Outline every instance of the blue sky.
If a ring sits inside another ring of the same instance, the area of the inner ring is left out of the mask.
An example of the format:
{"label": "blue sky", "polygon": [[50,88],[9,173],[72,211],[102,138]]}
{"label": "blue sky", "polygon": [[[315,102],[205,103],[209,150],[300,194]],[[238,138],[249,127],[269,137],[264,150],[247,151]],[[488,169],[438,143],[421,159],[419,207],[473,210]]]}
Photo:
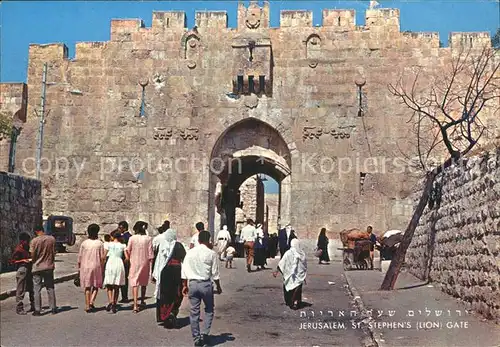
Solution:
{"label": "blue sky", "polygon": [[[236,16],[238,1],[41,1],[0,1],[1,32],[0,37],[1,48],[0,57],[0,82],[25,82],[28,56],[28,47],[30,43],[46,43],[63,42],[68,46],[70,57],[74,56],[75,41],[108,41],[110,33],[110,19],[115,18],[142,18],[147,27],[151,26],[152,12],[156,10],[181,10],[186,12],[188,28],[194,26],[194,14],[196,10],[227,10],[229,27],[236,27]],[[453,31],[488,31],[493,34],[500,25],[500,11],[499,0],[459,0],[451,1],[427,0],[387,1],[379,0],[380,7],[401,9],[401,31],[430,31],[439,32],[441,40],[446,46],[449,33]],[[370,1],[270,1],[271,15],[271,26],[275,27],[279,26],[279,11],[289,9],[313,10],[313,25],[321,24],[321,9],[355,9],[357,13],[356,24],[364,25],[364,14]]]}

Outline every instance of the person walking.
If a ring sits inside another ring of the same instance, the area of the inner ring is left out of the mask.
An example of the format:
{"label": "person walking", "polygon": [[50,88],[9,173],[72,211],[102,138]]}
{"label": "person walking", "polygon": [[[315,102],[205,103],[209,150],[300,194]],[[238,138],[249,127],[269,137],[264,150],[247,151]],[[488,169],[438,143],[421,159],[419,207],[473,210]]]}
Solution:
{"label": "person walking", "polygon": [[167,220],[163,222],[163,224],[157,229],[158,231],[158,235],[155,236],[152,241],[153,250],[156,255],[156,253],[157,251],[160,243],[162,242],[164,236],[163,234],[166,230],[170,229],[170,222]]}
{"label": "person walking", "polygon": [[247,225],[242,229],[241,234],[241,241],[243,241],[246,254],[247,266],[247,272],[251,272],[251,266],[253,262],[254,258],[254,245],[256,236],[255,231],[254,223],[252,219],[247,219]]}
{"label": "person walking", "polygon": [[302,285],[306,283],[307,269],[307,265],[306,256],[303,250],[302,250],[298,239],[292,239],[290,248],[284,255],[280,261],[277,270],[272,274],[275,278],[279,271],[283,277],[283,288],[285,304],[295,310],[301,307],[302,303]]}
{"label": "person walking", "polygon": [[266,261],[266,251],[264,243],[264,233],[260,223],[258,224],[256,229],[254,247],[254,261],[253,266],[257,266],[257,270],[260,270],[265,269]]}
{"label": "person walking", "polygon": [[182,263],[186,255],[186,251],[183,245],[177,241],[177,235],[176,231],[172,229],[168,229],[159,243],[152,278],[154,284],[155,282],[156,312],[157,322],[163,322],[166,328],[175,328],[177,317],[183,298],[181,273]]}
{"label": "person walking", "polygon": [[54,284],[55,255],[56,253],[56,241],[53,236],[45,234],[43,227],[39,226],[35,228],[36,237],[32,241],[30,245],[30,252],[33,266],[32,268],[34,292],[34,299],[35,309],[32,316],[41,316],[41,295],[42,281],[47,291],[49,299],[49,303],[52,314],[56,314],[57,312],[55,291]]}
{"label": "person walking", "polygon": [[285,228],[279,231],[278,240],[281,259],[284,255],[290,248],[291,246],[291,241],[296,238],[295,232],[292,228],[290,224],[287,224]]}
{"label": "person walking", "polygon": [[199,222],[195,224],[196,232],[191,238],[190,242],[189,249],[191,249],[199,245],[199,233],[204,230],[204,224],[201,222]]}
{"label": "person walking", "polygon": [[225,261],[226,259],[225,268],[231,268],[232,270],[232,264],[234,257],[234,256],[236,253],[236,252],[235,248],[230,245],[226,250],[226,256]]}
{"label": "person walking", "polygon": [[215,246],[217,246],[217,248],[220,261],[221,260],[226,257],[226,250],[231,240],[231,234],[230,234],[226,225],[224,225],[222,229],[217,234]]}
{"label": "person walking", "polygon": [[82,242],[78,256],[78,266],[81,286],[84,290],[85,296],[85,311],[89,313],[95,310],[94,302],[98,293],[98,289],[103,287],[103,270],[106,259],[106,254],[104,248],[103,242],[98,239],[98,235],[100,228],[97,224],[92,224],[87,227],[88,239]]}
{"label": "person walking", "polygon": [[[128,293],[128,283],[127,279],[129,275],[130,265],[128,261],[126,259],[124,254],[124,258],[125,276],[126,280],[124,285],[120,287],[121,293],[121,298],[120,303],[127,303],[129,302]],[[126,221],[122,221],[118,223],[118,230],[121,235],[120,241],[126,245],[127,247],[129,239],[131,236],[130,232],[128,231],[129,227],[128,223]]]}
{"label": "person walking", "polygon": [[329,241],[327,236],[326,235],[326,228],[322,228],[318,237],[317,247],[319,251],[320,250],[321,250],[321,254],[319,258],[319,264],[323,264],[323,261],[327,263],[327,265],[330,261],[330,260],[328,252],[328,245]]}
{"label": "person walking", "polygon": [[152,246],[152,241],[151,237],[147,235],[147,231],[148,223],[139,220],[133,227],[134,235],[130,237],[126,251],[126,258],[130,261],[129,284],[132,288],[134,304],[133,311],[139,313],[138,296],[139,285],[141,288],[141,298],[140,307],[142,308],[146,305],[145,301],[146,291],[151,270],[151,266],[154,256]]}
{"label": "person walking", "polygon": [[106,311],[116,313],[117,311],[117,301],[119,293],[119,288],[124,285],[126,281],[125,272],[125,268],[123,259],[126,246],[120,242],[121,233],[117,230],[116,230],[111,233],[111,241],[104,245],[107,260],[105,269],[105,273],[103,285],[106,287],[108,296],[108,304],[106,307]]}
{"label": "person walking", "polygon": [[373,228],[372,226],[368,226],[367,229],[367,233],[369,234],[369,238],[371,243],[370,248],[370,266],[371,270],[373,270],[374,264],[374,254],[375,248],[377,241],[377,237],[373,232]]}
{"label": "person walking", "polygon": [[[183,287],[182,292],[184,296],[188,296],[191,305],[190,312],[190,316],[191,330],[194,341],[194,346],[201,346],[210,345],[210,340],[209,335],[214,316],[214,293],[212,280],[216,285],[216,292],[221,295],[222,291],[220,282],[219,267],[219,261],[217,253],[209,248],[211,235],[208,231],[201,231],[199,234],[199,241],[200,245],[189,250],[187,253],[182,266],[182,271]],[[202,300],[205,307],[204,329],[200,334],[200,308]]]}
{"label": "person walking", "polygon": [[[26,315],[27,313],[35,311],[34,296],[33,286],[32,267],[29,250],[29,245],[31,237],[28,233],[22,232],[19,236],[19,243],[15,248],[11,258],[10,263],[16,267],[16,313],[22,315]],[[23,300],[26,292],[29,292],[30,308],[28,312],[24,310]]]}

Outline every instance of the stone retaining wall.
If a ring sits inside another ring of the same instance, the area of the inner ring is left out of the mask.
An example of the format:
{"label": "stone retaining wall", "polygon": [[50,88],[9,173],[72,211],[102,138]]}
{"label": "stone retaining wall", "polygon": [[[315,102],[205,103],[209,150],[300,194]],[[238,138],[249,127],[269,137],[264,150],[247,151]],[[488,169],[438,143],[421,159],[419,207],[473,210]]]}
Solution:
{"label": "stone retaining wall", "polygon": [[500,261],[500,148],[479,156],[465,160],[462,164],[449,168],[438,180],[441,186],[441,203],[432,209],[427,208],[416,231],[406,257],[406,261],[410,272],[423,280],[426,276],[426,270],[429,265],[431,270],[429,276],[432,281],[439,284],[443,291],[464,301],[468,307],[499,323],[500,320]]}
{"label": "stone retaining wall", "polygon": [[18,241],[18,237],[21,232],[27,232],[32,234],[33,229],[37,223],[42,223],[42,210],[41,183],[40,181],[4,172],[0,172],[0,225],[1,247],[1,265],[0,270],[6,266],[14,248]]}

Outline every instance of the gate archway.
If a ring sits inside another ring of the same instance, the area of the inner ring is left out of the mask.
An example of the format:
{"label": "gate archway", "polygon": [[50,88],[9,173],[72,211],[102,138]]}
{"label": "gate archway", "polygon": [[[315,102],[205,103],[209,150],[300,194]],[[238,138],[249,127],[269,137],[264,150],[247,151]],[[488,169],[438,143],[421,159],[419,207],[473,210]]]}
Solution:
{"label": "gate archway", "polygon": [[279,185],[278,217],[283,221],[288,221],[290,217],[291,195],[291,156],[289,148],[286,142],[277,130],[267,123],[254,118],[247,118],[232,125],[221,134],[215,144],[211,154],[211,166],[209,182],[209,228],[216,233],[225,223],[233,236],[235,231],[235,214],[239,196],[238,191],[243,182],[249,178],[258,174],[262,174],[272,177]]}

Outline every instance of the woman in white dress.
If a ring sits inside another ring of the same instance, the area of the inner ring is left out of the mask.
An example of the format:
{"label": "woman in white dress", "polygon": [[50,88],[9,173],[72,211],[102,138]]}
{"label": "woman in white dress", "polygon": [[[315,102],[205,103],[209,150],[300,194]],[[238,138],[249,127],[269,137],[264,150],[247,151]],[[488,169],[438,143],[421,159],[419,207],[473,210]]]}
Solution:
{"label": "woman in white dress", "polygon": [[117,312],[116,304],[118,298],[119,288],[125,284],[125,269],[123,261],[123,257],[126,246],[120,242],[120,234],[118,230],[116,230],[111,233],[111,242],[105,243],[104,247],[107,252],[108,259],[106,265],[104,283],[107,289],[109,303],[106,308],[108,312],[112,310],[113,314]]}

